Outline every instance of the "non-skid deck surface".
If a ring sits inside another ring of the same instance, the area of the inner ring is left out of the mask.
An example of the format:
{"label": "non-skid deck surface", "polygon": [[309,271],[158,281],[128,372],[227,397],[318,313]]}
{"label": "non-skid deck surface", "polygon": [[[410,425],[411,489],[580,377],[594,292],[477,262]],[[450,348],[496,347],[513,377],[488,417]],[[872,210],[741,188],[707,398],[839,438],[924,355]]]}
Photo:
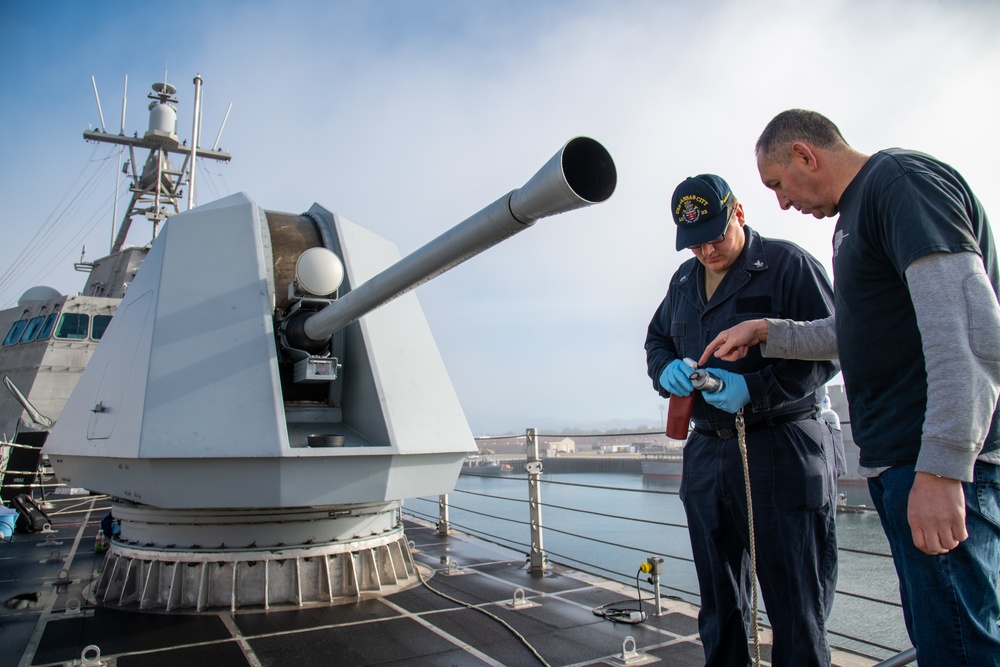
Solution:
{"label": "non-skid deck surface", "polygon": [[[0,667],[66,664],[80,659],[83,648],[97,645],[107,665],[154,667],[172,665],[223,667],[367,665],[477,665],[530,666],[543,664],[509,629],[483,613],[460,606],[419,585],[386,597],[326,607],[189,614],[163,614],[124,612],[87,605],[75,616],[65,614],[69,598],[84,599],[103,557],[92,550],[98,522],[108,509],[99,501],[83,499],[80,504],[91,512],[54,517],[58,546],[45,546],[46,535],[16,535],[12,542],[0,543],[0,596],[4,600],[26,600],[0,606]],[[665,601],[662,616],[654,616],[649,602],[644,604],[650,618],[641,625],[616,624],[593,614],[595,606],[630,598],[635,591],[572,570],[555,567],[538,577],[529,574],[523,555],[462,535],[440,536],[430,527],[408,523],[406,533],[428,585],[444,594],[491,612],[510,625],[552,666],[615,664],[627,636],[633,637],[637,650],[674,667],[703,665],[703,651],[697,637],[696,609],[682,602]],[[536,607],[513,609],[508,605],[519,587]],[[61,569],[72,582],[55,586]],[[64,560],[52,562],[51,551],[59,548]]]}

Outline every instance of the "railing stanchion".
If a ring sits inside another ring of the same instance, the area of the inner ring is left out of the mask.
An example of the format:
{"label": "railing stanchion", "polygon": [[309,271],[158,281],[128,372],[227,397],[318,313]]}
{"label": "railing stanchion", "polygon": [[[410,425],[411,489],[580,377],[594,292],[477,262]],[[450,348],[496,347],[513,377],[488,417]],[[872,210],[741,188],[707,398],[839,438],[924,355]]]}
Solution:
{"label": "railing stanchion", "polygon": [[530,515],[531,544],[530,559],[530,573],[534,575],[543,574],[546,568],[546,559],[543,542],[541,494],[540,476],[542,471],[542,465],[539,455],[539,447],[536,428],[529,428],[526,432],[526,471],[528,479],[528,495]]}
{"label": "railing stanchion", "polygon": [[439,520],[437,526],[437,533],[441,535],[448,535],[450,531],[448,496],[446,493],[439,496]]}

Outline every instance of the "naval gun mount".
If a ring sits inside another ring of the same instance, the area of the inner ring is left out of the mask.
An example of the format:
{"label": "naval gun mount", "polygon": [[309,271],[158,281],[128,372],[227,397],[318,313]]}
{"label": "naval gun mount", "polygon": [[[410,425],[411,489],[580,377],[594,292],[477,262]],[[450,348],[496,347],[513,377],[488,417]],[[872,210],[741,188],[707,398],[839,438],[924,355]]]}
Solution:
{"label": "naval gun mount", "polygon": [[267,211],[240,193],[171,217],[156,240],[44,446],[57,475],[65,483],[108,494],[122,530],[112,541],[93,592],[97,603],[128,609],[176,611],[332,603],[395,591],[418,581],[401,526],[402,499],[450,493],[474,440],[418,302],[408,291],[546,217],[607,200],[618,179],[610,154],[592,138],[571,139],[529,181],[403,259],[392,243],[317,205],[301,216]]}

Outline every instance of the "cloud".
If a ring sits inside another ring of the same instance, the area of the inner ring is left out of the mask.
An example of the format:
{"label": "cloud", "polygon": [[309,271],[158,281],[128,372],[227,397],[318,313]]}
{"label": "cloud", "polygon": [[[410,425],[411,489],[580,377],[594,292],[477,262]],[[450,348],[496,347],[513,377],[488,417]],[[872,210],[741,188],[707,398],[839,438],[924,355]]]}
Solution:
{"label": "cloud", "polygon": [[[30,70],[5,70],[0,113],[11,136],[0,176],[6,190],[1,262],[8,266],[91,154],[79,132],[97,118],[89,76],[98,78],[107,125],[117,129],[122,75],[129,74],[128,128],[143,130],[147,87],[167,69],[181,100],[179,131],[189,137],[192,75],[204,76],[204,137],[213,142],[229,102],[234,104],[221,143],[234,154],[231,166],[205,165],[199,179],[202,198],[244,191],[267,209],[300,213],[316,201],[412,251],[527,180],[567,139],[580,134],[598,138],[614,156],[620,177],[617,190],[607,203],[547,220],[416,290],[469,416],[505,413],[579,420],[658,415],[660,400],[646,379],[642,343],[649,318],[685,253],[676,253],[665,207],[675,183],[698,172],[723,174],[744,203],[750,225],[767,235],[792,238],[829,267],[832,223],[781,212],[756,175],[751,149],[761,128],[777,112],[790,107],[814,108],[830,116],[862,152],[899,144],[933,153],[960,169],[997,219],[999,166],[990,156],[1000,141],[995,115],[1000,48],[992,34],[1000,9],[992,3],[884,0],[807,3],[786,1],[644,2],[266,2],[180,3],[199,17],[187,31],[171,30],[166,49],[118,33],[150,25],[149,11],[130,6],[105,16],[98,34],[75,30],[83,9],[71,8],[53,20],[36,10],[7,7],[0,57],[32,52]],[[53,248],[74,239],[59,263],[66,268],[86,241],[91,256],[107,246],[114,169],[105,169],[97,199],[71,216],[77,226],[103,220],[83,239],[65,232]],[[46,278],[65,291],[78,290],[83,278],[63,267]],[[147,241],[149,228],[137,223],[131,242]],[[51,36],[52,50],[37,48],[43,29]],[[14,300],[27,284],[1,295]]]}

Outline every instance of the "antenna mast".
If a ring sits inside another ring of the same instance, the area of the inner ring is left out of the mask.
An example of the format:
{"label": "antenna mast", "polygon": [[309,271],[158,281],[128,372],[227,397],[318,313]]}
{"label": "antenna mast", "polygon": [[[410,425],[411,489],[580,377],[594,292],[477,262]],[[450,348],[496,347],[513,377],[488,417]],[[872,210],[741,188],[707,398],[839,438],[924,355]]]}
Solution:
{"label": "antenna mast", "polygon": [[[120,146],[116,166],[116,182],[111,231],[110,246],[113,250],[115,234],[115,225],[118,218],[118,200],[121,174],[122,170],[121,162],[124,146]],[[127,74],[124,78],[121,120],[120,135],[124,137],[127,93]]]}
{"label": "antenna mast", "polygon": [[100,119],[101,123],[102,132],[105,128],[105,124],[104,120],[98,92],[96,84],[96,79],[92,74],[92,83],[94,91]]}
{"label": "antenna mast", "polygon": [[[119,252],[124,245],[133,217],[141,215],[152,222],[154,238],[160,222],[180,210],[179,200],[183,196],[182,185],[186,166],[191,165],[189,207],[194,196],[193,162],[196,156],[226,162],[232,158],[227,152],[217,150],[197,149],[200,114],[200,89],[201,79],[200,75],[195,78],[195,136],[191,147],[178,141],[176,133],[176,88],[165,81],[153,84],[149,107],[149,128],[142,137],[109,134],[102,129],[85,131],[83,135],[85,139],[129,147],[134,156],[134,148],[147,149],[149,153],[142,169],[132,168],[130,189],[133,194],[112,245],[111,253]],[[179,170],[172,169],[169,154],[183,155],[184,163]],[[123,100],[123,131],[125,105]]]}
{"label": "antenna mast", "polygon": [[201,89],[202,79],[198,73],[193,80],[195,88],[192,140],[191,152],[189,166],[189,187],[187,207],[189,210],[195,206],[195,172],[197,153],[200,137],[200,130],[201,120],[200,116],[201,104]]}

